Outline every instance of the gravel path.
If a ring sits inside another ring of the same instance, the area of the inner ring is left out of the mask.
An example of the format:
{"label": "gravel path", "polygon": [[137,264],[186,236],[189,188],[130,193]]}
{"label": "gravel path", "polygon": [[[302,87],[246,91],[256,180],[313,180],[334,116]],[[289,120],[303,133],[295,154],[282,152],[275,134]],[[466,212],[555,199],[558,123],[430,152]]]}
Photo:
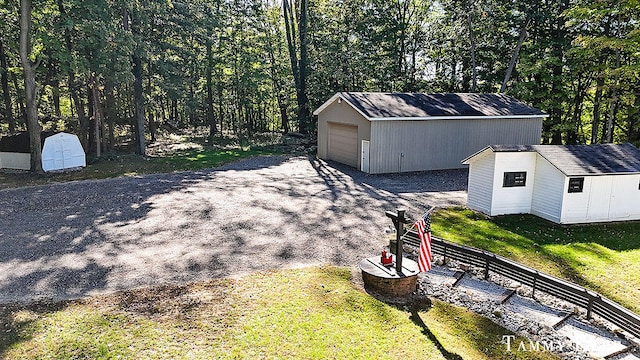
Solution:
{"label": "gravel path", "polygon": [[466,203],[466,170],[441,171],[390,175],[366,175],[352,168],[305,157],[270,156],[248,159],[213,170],[76,182],[0,191],[0,302],[27,301],[39,298],[65,299],[155,284],[195,281],[268,269],[325,263],[354,266],[362,257],[377,253],[386,242],[383,230],[391,224],[383,212],[404,206],[410,216],[418,216],[431,205],[446,206]]}
{"label": "gravel path", "polygon": [[[513,344],[514,352],[520,346],[527,351],[539,351],[536,342],[543,348],[550,349],[563,359],[599,359],[626,349],[633,344],[610,331],[617,327],[601,319],[587,321],[586,311],[582,309],[563,323],[554,328],[565,316],[574,312],[574,306],[544,293],[538,292],[536,300],[520,294],[527,293],[523,286],[518,285],[516,294],[503,303],[507,290],[514,287],[503,285],[515,283],[513,281],[493,274],[492,278],[499,283],[484,280],[483,268],[472,268],[454,287],[456,270],[460,270],[458,262],[452,261],[445,267],[441,257],[437,256],[437,264],[430,271],[420,275],[419,293],[452,304],[467,308],[503,326],[528,340],[525,345]],[[625,351],[624,353],[607,359],[639,360],[640,356],[637,352]]]}
{"label": "gravel path", "polygon": [[[586,311],[540,291],[536,293],[535,299],[531,298],[530,288],[496,274],[490,274],[491,281],[484,280],[484,268],[464,266],[455,261],[449,261],[445,265],[442,257],[436,255],[436,262],[431,270],[419,276],[418,293],[466,308],[485,317],[527,339],[523,348],[529,351],[537,351],[536,342],[551,350],[562,359],[572,360],[583,359],[636,360],[640,360],[640,351],[637,347],[637,340],[627,339],[620,335],[618,327],[597,316],[590,320],[586,319]],[[631,351],[624,351],[621,355],[606,357],[624,349],[632,345],[636,347]],[[455,272],[465,270],[465,276],[456,283]],[[409,256],[415,258],[416,249],[408,246]],[[505,296],[511,290],[516,290],[515,294],[503,302]],[[574,314],[563,322],[560,321],[570,314]],[[513,348],[521,346],[517,343]]]}

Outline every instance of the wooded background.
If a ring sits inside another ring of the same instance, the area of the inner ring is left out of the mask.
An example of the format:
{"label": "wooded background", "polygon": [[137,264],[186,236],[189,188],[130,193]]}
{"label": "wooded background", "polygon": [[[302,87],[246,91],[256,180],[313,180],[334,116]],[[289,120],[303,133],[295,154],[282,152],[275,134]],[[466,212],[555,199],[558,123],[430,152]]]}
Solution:
{"label": "wooded background", "polygon": [[[208,126],[212,143],[217,136],[241,136],[250,138],[260,131],[292,131],[313,135],[317,128],[310,112],[338,91],[433,92],[505,92],[551,114],[544,122],[543,144],[625,142],[640,143],[640,0],[605,1],[547,0],[426,1],[412,0],[200,0],[189,1],[151,0],[28,0],[14,1],[0,0],[0,135],[27,129],[30,102],[35,103],[37,119],[44,129],[77,133],[88,152],[110,151],[120,139],[134,139],[136,152],[144,154],[146,142],[154,140],[158,127],[170,130]],[[36,83],[35,94],[26,80],[32,72]]]}

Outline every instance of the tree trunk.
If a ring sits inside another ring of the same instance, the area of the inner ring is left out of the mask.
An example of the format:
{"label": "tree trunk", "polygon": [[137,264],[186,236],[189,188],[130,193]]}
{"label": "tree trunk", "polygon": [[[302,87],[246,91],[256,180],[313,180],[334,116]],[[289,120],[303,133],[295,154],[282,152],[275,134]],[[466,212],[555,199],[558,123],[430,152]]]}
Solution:
{"label": "tree trunk", "polygon": [[87,152],[89,148],[88,133],[87,131],[88,127],[88,121],[87,116],[85,112],[85,106],[83,101],[80,95],[80,90],[75,77],[72,70],[71,72],[70,70],[68,79],[70,94],[74,104],[78,118],[78,122],[79,126],[78,135],[82,145]]}
{"label": "tree trunk", "polygon": [[88,148],[87,146],[88,152],[96,153],[95,147],[96,141],[95,137],[96,133],[94,130],[95,126],[96,119],[94,115],[95,113],[94,106],[95,104],[94,99],[94,95],[92,86],[91,81],[86,84],[86,97],[87,103],[88,117],[86,126],[84,130],[87,135]]}
{"label": "tree trunk", "polygon": [[[155,121],[156,116],[155,111],[148,108],[148,123],[150,138],[150,143],[155,143],[156,139],[156,125]],[[147,91],[148,99],[152,99],[152,81],[151,76],[147,76]],[[148,65],[148,69],[151,69],[152,65],[149,59]]]}
{"label": "tree trunk", "polygon": [[311,127],[309,103],[306,86],[306,81],[308,58],[308,53],[307,49],[308,43],[308,32],[307,28],[308,18],[308,0],[301,0],[300,19],[299,25],[300,49],[299,75],[300,77],[300,86],[297,92],[298,106],[298,121],[300,125],[300,129],[302,133],[307,134],[313,131]]}
{"label": "tree trunk", "polygon": [[19,116],[23,121],[26,125],[26,112],[24,102],[24,91],[21,91],[20,87],[19,86],[18,79],[15,73],[11,73],[12,81],[17,94],[16,99],[17,104],[19,112]]}
{"label": "tree trunk", "polygon": [[[220,123],[220,132],[221,136],[224,136],[224,122],[223,120],[225,116],[224,109],[224,89],[221,80],[218,82],[217,91],[217,98],[218,116]],[[229,127],[227,125],[227,131]]]}
{"label": "tree trunk", "polygon": [[177,99],[172,99],[171,102],[170,112],[172,121],[174,126],[177,127],[180,125],[180,119],[178,111],[178,106]]}
{"label": "tree trunk", "polygon": [[586,78],[577,78],[577,87],[575,95],[573,101],[572,128],[568,129],[567,135],[566,144],[578,144],[580,141],[579,137],[582,133],[581,128],[582,119],[581,118],[584,98],[586,95],[586,90],[587,84],[591,82],[591,80]]}
{"label": "tree trunk", "polygon": [[283,10],[285,21],[285,30],[290,58],[296,89],[296,93],[298,109],[297,117],[299,130],[302,133],[308,133],[310,129],[310,114],[306,89],[306,71],[308,59],[307,50],[307,0],[301,0],[300,13],[300,17],[297,22],[299,32],[300,56],[299,61],[295,41],[295,29],[296,19],[292,8],[288,0],[283,0]]}
{"label": "tree trunk", "polygon": [[[613,143],[613,137],[616,124],[615,119],[617,114],[619,102],[618,95],[619,80],[617,79],[613,87],[612,91],[612,95],[610,98],[609,114],[607,124],[607,143]],[[620,51],[618,48],[616,51],[616,69],[619,69],[621,65],[621,56]]]}
{"label": "tree trunk", "polygon": [[50,83],[51,87],[52,87],[52,91],[54,110],[56,116],[59,120],[61,118],[60,97],[60,84],[58,79],[54,78]]}
{"label": "tree trunk", "polygon": [[618,109],[617,90],[615,87],[612,92],[613,92],[612,96],[609,101],[609,113],[607,118],[606,137],[606,143],[613,143],[613,138],[615,127],[615,119]]}
{"label": "tree trunk", "polygon": [[103,116],[101,106],[99,89],[98,88],[98,81],[97,77],[93,73],[91,82],[92,84],[91,88],[92,94],[93,106],[94,128],[95,133],[94,137],[96,149],[96,157],[100,158],[101,154],[101,133],[100,131],[102,123]]}
{"label": "tree trunk", "polygon": [[506,90],[507,84],[511,76],[511,74],[515,66],[521,47],[523,43],[526,38],[527,32],[527,28],[530,22],[531,22],[531,18],[527,17],[520,30],[520,35],[516,46],[512,54],[501,88],[499,93],[504,93]]}
{"label": "tree trunk", "polygon": [[[627,141],[637,145],[640,140],[640,129],[638,128],[639,120],[639,116],[638,112],[628,112],[628,121]],[[634,93],[635,97],[634,104],[634,109],[640,109],[640,83],[636,85]]]}
{"label": "tree trunk", "polygon": [[115,145],[115,120],[117,115],[116,110],[114,91],[114,85],[112,81],[105,79],[105,97],[104,101],[105,105],[104,121],[107,125],[108,129],[107,137],[107,141],[105,143],[105,148],[109,151],[113,150]]}
{"label": "tree trunk", "polygon": [[0,40],[0,84],[2,89],[3,95],[4,105],[4,112],[5,118],[8,124],[9,133],[14,133],[16,130],[16,125],[15,120],[13,116],[11,100],[11,95],[9,91],[8,80],[8,71],[9,67],[2,41]]}
{"label": "tree trunk", "polygon": [[277,103],[280,112],[282,129],[285,134],[290,132],[288,120],[288,115],[281,84],[278,79],[277,64],[274,52],[274,49],[271,42],[267,42],[267,51],[269,56],[270,64],[270,74],[274,91],[276,95]]}
{"label": "tree trunk", "polygon": [[211,41],[207,41],[206,46],[207,61],[206,74],[207,107],[207,120],[209,127],[209,133],[208,140],[209,144],[213,144],[214,137],[217,132],[217,128],[214,113],[213,94],[212,81],[213,63],[212,46]]}
{"label": "tree trunk", "polygon": [[139,25],[137,20],[134,16],[131,20],[131,31],[138,42],[137,47],[132,56],[132,71],[134,78],[134,96],[135,118],[134,122],[136,137],[136,153],[140,155],[146,155],[145,132],[144,94],[143,91],[143,77],[142,60],[139,54],[140,48],[141,46],[139,36]]}
{"label": "tree trunk", "polygon": [[59,72],[55,64],[49,64],[49,69],[50,79],[48,82],[52,89],[52,99],[54,108],[54,112],[58,120],[61,118],[60,99],[60,89]]}
{"label": "tree trunk", "polygon": [[472,93],[476,92],[477,79],[476,60],[476,45],[473,30],[473,26],[470,13],[467,16],[467,22],[469,35],[469,39],[471,48],[472,83],[471,90]]}
{"label": "tree trunk", "polygon": [[298,67],[298,58],[295,43],[294,44],[295,36],[295,18],[293,14],[293,11],[290,5],[289,0],[283,0],[283,9],[285,28],[285,32],[289,54],[290,61],[296,89],[298,89],[300,85],[299,84],[300,81]]}
{"label": "tree trunk", "polygon": [[41,140],[41,127],[38,121],[35,73],[37,66],[33,64],[29,58],[31,51],[30,37],[31,19],[31,0],[20,0],[21,9],[20,22],[20,56],[23,67],[24,75],[25,98],[27,121],[27,126],[30,137],[31,167],[32,172],[39,173],[43,173],[41,157],[42,155]]}
{"label": "tree trunk", "polygon": [[151,143],[154,143],[156,140],[156,113],[151,111],[149,113],[149,130],[151,139]]}
{"label": "tree trunk", "polygon": [[[548,124],[551,132],[551,144],[562,144],[563,110],[563,104],[565,95],[564,66],[566,36],[565,19],[561,16],[557,16],[555,23],[552,29],[550,39],[552,41],[551,50],[551,55],[555,60],[551,66],[551,86],[552,102]],[[567,8],[566,3],[569,0],[561,0],[559,12]]]}
{"label": "tree trunk", "polygon": [[601,72],[597,77],[596,84],[596,89],[593,102],[593,117],[592,122],[591,143],[593,144],[598,143],[599,131],[601,112],[601,106],[603,91],[604,84],[605,80],[604,76]]}
{"label": "tree trunk", "polygon": [[[70,96],[75,107],[78,120],[79,129],[77,132],[82,145],[85,150],[88,151],[89,146],[87,130],[88,126],[84,105],[79,94],[79,87],[77,83],[74,70],[69,65],[68,76],[68,85]],[[68,54],[72,54],[73,50],[73,46],[71,34],[69,29],[65,26],[64,37]],[[66,11],[62,0],[58,0],[58,9],[61,15],[62,21],[66,21]]]}

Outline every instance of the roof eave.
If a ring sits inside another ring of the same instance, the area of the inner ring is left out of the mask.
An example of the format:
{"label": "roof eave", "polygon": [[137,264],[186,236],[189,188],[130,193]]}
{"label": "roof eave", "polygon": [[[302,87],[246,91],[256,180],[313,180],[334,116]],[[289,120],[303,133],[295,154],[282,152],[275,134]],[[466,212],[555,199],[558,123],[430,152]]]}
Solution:
{"label": "roof eave", "polygon": [[502,115],[480,116],[458,116],[454,115],[446,116],[438,116],[416,117],[395,117],[373,118],[367,118],[371,121],[414,121],[437,120],[450,120],[454,119],[459,120],[486,119],[521,119],[540,118],[544,118],[549,117],[549,114],[541,114],[539,115]]}
{"label": "roof eave", "polygon": [[461,164],[465,165],[469,165],[471,159],[489,150],[493,152],[493,150],[491,146],[487,146],[482,149],[471,155],[461,161]]}
{"label": "roof eave", "polygon": [[312,113],[312,115],[317,116],[325,109],[336,101],[339,100],[344,101],[362,116],[366,119],[368,120],[372,120],[370,117],[363,113],[360,109],[350,102],[347,98],[342,95],[344,93],[340,92],[338,93],[337,93],[319,107]]}
{"label": "roof eave", "polygon": [[341,97],[340,93],[335,93],[331,98],[326,101],[311,114],[315,116],[316,116],[340,97]]}
{"label": "roof eave", "polygon": [[640,174],[640,172],[637,171],[633,172],[622,172],[624,171],[618,172],[596,173],[580,173],[568,174],[565,172],[559,169],[566,177],[577,177],[598,176],[602,176],[623,175],[636,175]]}

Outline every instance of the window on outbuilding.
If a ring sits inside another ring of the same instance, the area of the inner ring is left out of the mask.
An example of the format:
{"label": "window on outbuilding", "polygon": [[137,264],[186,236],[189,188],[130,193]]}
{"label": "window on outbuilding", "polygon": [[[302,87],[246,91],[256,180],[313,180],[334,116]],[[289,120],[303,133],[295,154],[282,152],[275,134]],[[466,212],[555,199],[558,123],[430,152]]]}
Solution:
{"label": "window on outbuilding", "polygon": [[580,178],[570,178],[569,180],[568,193],[579,193],[583,192],[584,178],[582,177],[578,177]]}
{"label": "window on outbuilding", "polygon": [[503,183],[503,187],[522,187],[526,186],[526,172],[505,172],[504,174]]}

